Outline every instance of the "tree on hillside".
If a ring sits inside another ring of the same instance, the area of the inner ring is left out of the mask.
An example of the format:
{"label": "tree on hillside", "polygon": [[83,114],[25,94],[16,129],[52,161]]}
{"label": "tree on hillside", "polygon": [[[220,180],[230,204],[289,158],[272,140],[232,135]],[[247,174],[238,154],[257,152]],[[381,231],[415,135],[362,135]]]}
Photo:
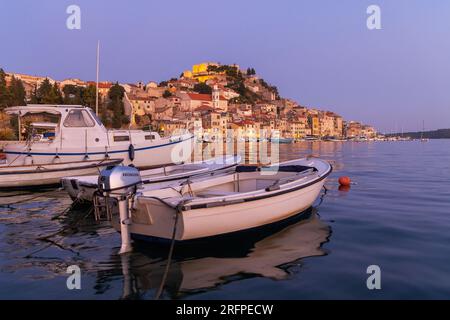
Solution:
{"label": "tree on hillside", "polygon": [[255,75],[256,73],[255,69],[253,68],[247,68],[246,74],[250,76],[251,75]]}
{"label": "tree on hillside", "polygon": [[39,102],[38,96],[37,98],[38,92],[37,94],[38,89],[37,85],[35,85],[32,93],[30,99],[30,103],[33,104],[38,104]]}
{"label": "tree on hillside", "polygon": [[172,93],[168,90],[166,90],[164,91],[162,96],[165,98],[168,98],[172,96]]}
{"label": "tree on hillside", "polygon": [[6,85],[6,75],[4,71],[0,67],[0,110],[2,110],[3,109],[9,105],[10,97],[10,93]]}
{"label": "tree on hillside", "polygon": [[94,108],[95,108],[96,98],[96,88],[95,86],[91,84],[84,89],[82,96],[82,104],[89,107]]}
{"label": "tree on hillside", "polygon": [[63,101],[64,104],[73,104],[75,105],[82,104],[82,97],[84,92],[84,88],[79,86],[68,84],[70,85],[65,85],[62,91],[63,91],[64,96]]}
{"label": "tree on hillside", "polygon": [[193,90],[201,94],[211,94],[212,92],[212,88],[208,85],[205,83],[201,82],[196,84],[195,83]]}
{"label": "tree on hillside", "polygon": [[113,112],[112,121],[112,126],[115,128],[120,128],[122,125],[122,123],[126,123],[126,117],[124,114],[124,105],[122,100],[124,96],[125,89],[116,82],[110,89],[108,93],[109,102],[108,105],[108,109]]}
{"label": "tree on hillside", "polygon": [[[63,98],[60,90],[56,82],[52,85],[51,84],[47,77],[41,84],[37,90],[36,93],[35,100],[37,100],[37,103],[42,104],[62,104],[63,102]],[[33,96],[31,100],[34,100]]]}
{"label": "tree on hillside", "polygon": [[18,79],[13,76],[9,87],[10,97],[10,102],[9,102],[11,106],[21,106],[26,105],[26,94],[25,89],[23,83],[20,79]]}

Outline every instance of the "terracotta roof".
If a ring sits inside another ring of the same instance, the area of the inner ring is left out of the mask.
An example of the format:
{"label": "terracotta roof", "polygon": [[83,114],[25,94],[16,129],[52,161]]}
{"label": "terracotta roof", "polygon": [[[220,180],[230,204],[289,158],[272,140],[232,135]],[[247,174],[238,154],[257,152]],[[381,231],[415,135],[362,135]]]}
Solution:
{"label": "terracotta roof", "polygon": [[195,111],[211,111],[215,109],[208,105],[204,105],[204,104],[200,106],[195,109]]}
{"label": "terracotta roof", "polygon": [[[99,88],[103,88],[108,89],[112,87],[112,83],[109,83],[99,82],[98,86]],[[92,85],[96,86],[96,82],[92,81],[90,81],[86,82],[90,85]]]}
{"label": "terracotta roof", "polygon": [[211,101],[212,101],[212,96],[209,94],[205,94],[191,93],[187,93],[190,98],[190,99],[194,100]]}

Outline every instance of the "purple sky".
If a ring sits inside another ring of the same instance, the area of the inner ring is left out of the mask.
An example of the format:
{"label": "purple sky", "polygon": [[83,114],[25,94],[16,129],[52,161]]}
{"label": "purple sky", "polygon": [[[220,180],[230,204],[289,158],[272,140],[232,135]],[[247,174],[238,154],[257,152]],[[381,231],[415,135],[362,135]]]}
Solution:
{"label": "purple sky", "polygon": [[[101,79],[128,82],[155,80],[159,81],[178,75],[193,64],[204,61],[216,61],[254,67],[259,75],[278,87],[282,96],[294,99],[304,105],[335,111],[350,120],[358,120],[372,124],[382,131],[421,130],[423,119],[427,129],[450,128],[450,0],[399,0],[383,1],[350,0],[234,1],[138,1],[32,0],[26,1],[1,1],[0,6],[0,66],[9,71],[47,76],[60,80],[70,77],[90,80],[95,78],[95,54],[97,38],[101,41]],[[366,9],[371,3],[381,6],[382,29],[370,31],[366,26]],[[74,3],[81,7],[81,30],[67,30],[66,25],[66,7]]]}

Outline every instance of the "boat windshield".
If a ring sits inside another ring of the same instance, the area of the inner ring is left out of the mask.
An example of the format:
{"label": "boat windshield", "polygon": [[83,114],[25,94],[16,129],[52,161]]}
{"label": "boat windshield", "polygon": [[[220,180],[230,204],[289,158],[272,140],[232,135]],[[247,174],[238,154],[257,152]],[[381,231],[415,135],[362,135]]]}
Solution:
{"label": "boat windshield", "polygon": [[63,125],[66,127],[94,127],[95,123],[89,115],[85,110],[81,110],[73,109],[74,110],[70,110],[67,116],[64,121]]}
{"label": "boat windshield", "polygon": [[91,115],[99,125],[99,126],[103,126],[103,124],[99,118],[95,113],[91,111],[90,113]]}

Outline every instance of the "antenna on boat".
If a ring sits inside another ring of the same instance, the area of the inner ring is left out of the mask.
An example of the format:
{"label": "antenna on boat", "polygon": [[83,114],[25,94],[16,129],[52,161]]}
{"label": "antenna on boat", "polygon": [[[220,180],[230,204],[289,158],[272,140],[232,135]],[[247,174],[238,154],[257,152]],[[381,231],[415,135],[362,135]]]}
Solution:
{"label": "antenna on boat", "polygon": [[99,55],[100,47],[99,42],[98,40],[97,47],[97,51],[96,68],[96,110],[96,115],[98,115],[98,109],[99,93],[98,89],[99,81]]}

